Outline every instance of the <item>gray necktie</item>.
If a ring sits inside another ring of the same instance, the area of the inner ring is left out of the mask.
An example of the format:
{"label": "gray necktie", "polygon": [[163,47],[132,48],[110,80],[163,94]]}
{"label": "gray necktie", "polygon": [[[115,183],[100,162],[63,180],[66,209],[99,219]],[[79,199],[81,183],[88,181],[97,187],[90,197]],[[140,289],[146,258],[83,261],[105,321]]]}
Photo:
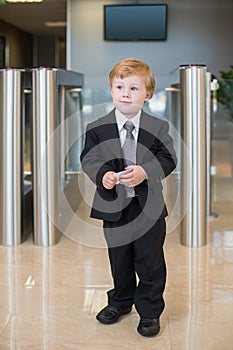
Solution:
{"label": "gray necktie", "polygon": [[127,121],[124,125],[123,127],[125,128],[127,132],[126,134],[126,138],[122,148],[124,157],[125,163],[126,166],[136,164],[136,146],[134,137],[132,133],[135,128],[134,124],[130,121]]}
{"label": "gray necktie", "polygon": [[[136,164],[136,145],[135,141],[134,136],[132,133],[135,128],[134,124],[130,121],[127,121],[124,125],[123,127],[125,128],[127,132],[126,134],[126,138],[122,148],[125,164],[125,166],[133,165]],[[130,197],[134,197],[135,193],[134,188],[132,187],[127,187],[126,185],[127,196]]]}

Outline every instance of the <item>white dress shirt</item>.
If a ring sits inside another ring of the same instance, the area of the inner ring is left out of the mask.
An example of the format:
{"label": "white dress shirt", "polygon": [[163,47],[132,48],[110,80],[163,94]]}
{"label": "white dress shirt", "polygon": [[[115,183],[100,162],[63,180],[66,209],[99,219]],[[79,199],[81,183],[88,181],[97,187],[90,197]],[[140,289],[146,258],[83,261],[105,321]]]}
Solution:
{"label": "white dress shirt", "polygon": [[[125,122],[129,120],[133,123],[135,127],[132,133],[135,139],[136,145],[137,147],[137,141],[139,132],[140,120],[141,114],[141,110],[137,113],[135,117],[131,118],[128,118],[123,115],[117,108],[115,111],[116,120],[119,132],[121,147],[122,147],[125,141],[127,132],[125,128],[124,127]],[[148,179],[148,177],[144,169],[142,168],[145,174],[146,179]]]}
{"label": "white dress shirt", "polygon": [[136,143],[137,143],[140,122],[141,110],[132,118],[130,118],[130,119],[126,117],[117,109],[115,111],[116,120],[119,132],[121,147],[122,147],[125,141],[127,132],[124,126],[125,123],[130,120],[134,125],[135,127],[132,132],[133,135]]}

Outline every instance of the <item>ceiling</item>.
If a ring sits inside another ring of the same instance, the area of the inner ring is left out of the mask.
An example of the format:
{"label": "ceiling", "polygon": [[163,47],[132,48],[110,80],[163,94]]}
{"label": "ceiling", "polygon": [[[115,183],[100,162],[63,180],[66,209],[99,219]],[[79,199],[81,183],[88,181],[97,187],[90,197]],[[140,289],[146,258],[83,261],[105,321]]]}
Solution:
{"label": "ceiling", "polygon": [[0,3],[0,20],[4,21],[20,29],[30,33],[34,35],[57,35],[62,38],[66,37],[66,26],[58,27],[46,27],[44,22],[66,22],[66,0],[44,0],[40,3],[6,3],[4,4]]}

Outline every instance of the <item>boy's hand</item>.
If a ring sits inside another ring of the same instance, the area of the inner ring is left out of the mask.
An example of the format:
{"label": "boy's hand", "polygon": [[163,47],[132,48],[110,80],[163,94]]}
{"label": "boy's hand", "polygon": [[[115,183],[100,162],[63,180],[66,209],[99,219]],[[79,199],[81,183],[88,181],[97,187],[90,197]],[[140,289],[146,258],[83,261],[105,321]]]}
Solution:
{"label": "boy's hand", "polygon": [[113,188],[116,185],[117,181],[116,177],[113,175],[116,174],[112,171],[108,171],[110,172],[106,172],[102,179],[102,183],[105,188],[109,190]]}
{"label": "boy's hand", "polygon": [[134,187],[138,185],[142,182],[147,178],[147,175],[145,171],[141,166],[137,165],[131,165],[125,168],[126,169],[133,169],[133,171],[125,175],[120,176],[120,184],[124,185],[128,187]]}

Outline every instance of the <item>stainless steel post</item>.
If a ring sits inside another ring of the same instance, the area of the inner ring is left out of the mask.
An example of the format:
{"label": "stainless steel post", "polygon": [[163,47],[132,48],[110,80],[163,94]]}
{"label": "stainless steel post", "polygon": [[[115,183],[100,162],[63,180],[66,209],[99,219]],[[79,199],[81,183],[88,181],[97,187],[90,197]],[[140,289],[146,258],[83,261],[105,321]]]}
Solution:
{"label": "stainless steel post", "polygon": [[[186,246],[193,247],[199,247],[205,245],[207,241],[206,222],[206,66],[202,65],[181,65],[180,70],[181,94],[182,136],[189,153],[189,158],[183,151],[182,158],[181,181],[182,201],[182,205],[187,205],[187,208],[183,208],[183,213],[186,209],[186,213],[181,224],[181,243]],[[191,160],[191,166],[187,163]]]}
{"label": "stainless steel post", "polygon": [[34,244],[42,246],[51,246],[57,243],[60,239],[62,234],[66,229],[69,223],[70,217],[64,213],[68,200],[70,200],[69,191],[76,197],[74,202],[78,202],[75,191],[76,185],[75,180],[71,186],[71,181],[65,181],[65,166],[64,160],[67,152],[65,130],[66,124],[65,107],[65,92],[67,87],[77,87],[81,88],[83,84],[83,75],[79,73],[53,68],[37,68],[32,70],[33,113],[33,191],[34,213]]}
{"label": "stainless steel post", "polygon": [[22,185],[23,181],[22,160],[22,139],[21,135],[22,125],[23,98],[22,75],[23,70],[17,69],[4,69],[0,71],[0,143],[0,201],[0,245],[13,246],[21,243],[22,223],[22,207],[21,203],[22,197]]}
{"label": "stainless steel post", "polygon": [[40,68],[32,70],[33,94],[33,186],[34,208],[34,244],[41,246],[51,246],[57,243],[61,236],[60,231],[56,228],[55,224],[58,213],[57,205],[58,201],[59,185],[59,167],[58,163],[59,155],[59,145],[56,145],[56,139],[52,136],[58,124],[57,97],[57,90],[56,79],[57,69],[50,69]]}

